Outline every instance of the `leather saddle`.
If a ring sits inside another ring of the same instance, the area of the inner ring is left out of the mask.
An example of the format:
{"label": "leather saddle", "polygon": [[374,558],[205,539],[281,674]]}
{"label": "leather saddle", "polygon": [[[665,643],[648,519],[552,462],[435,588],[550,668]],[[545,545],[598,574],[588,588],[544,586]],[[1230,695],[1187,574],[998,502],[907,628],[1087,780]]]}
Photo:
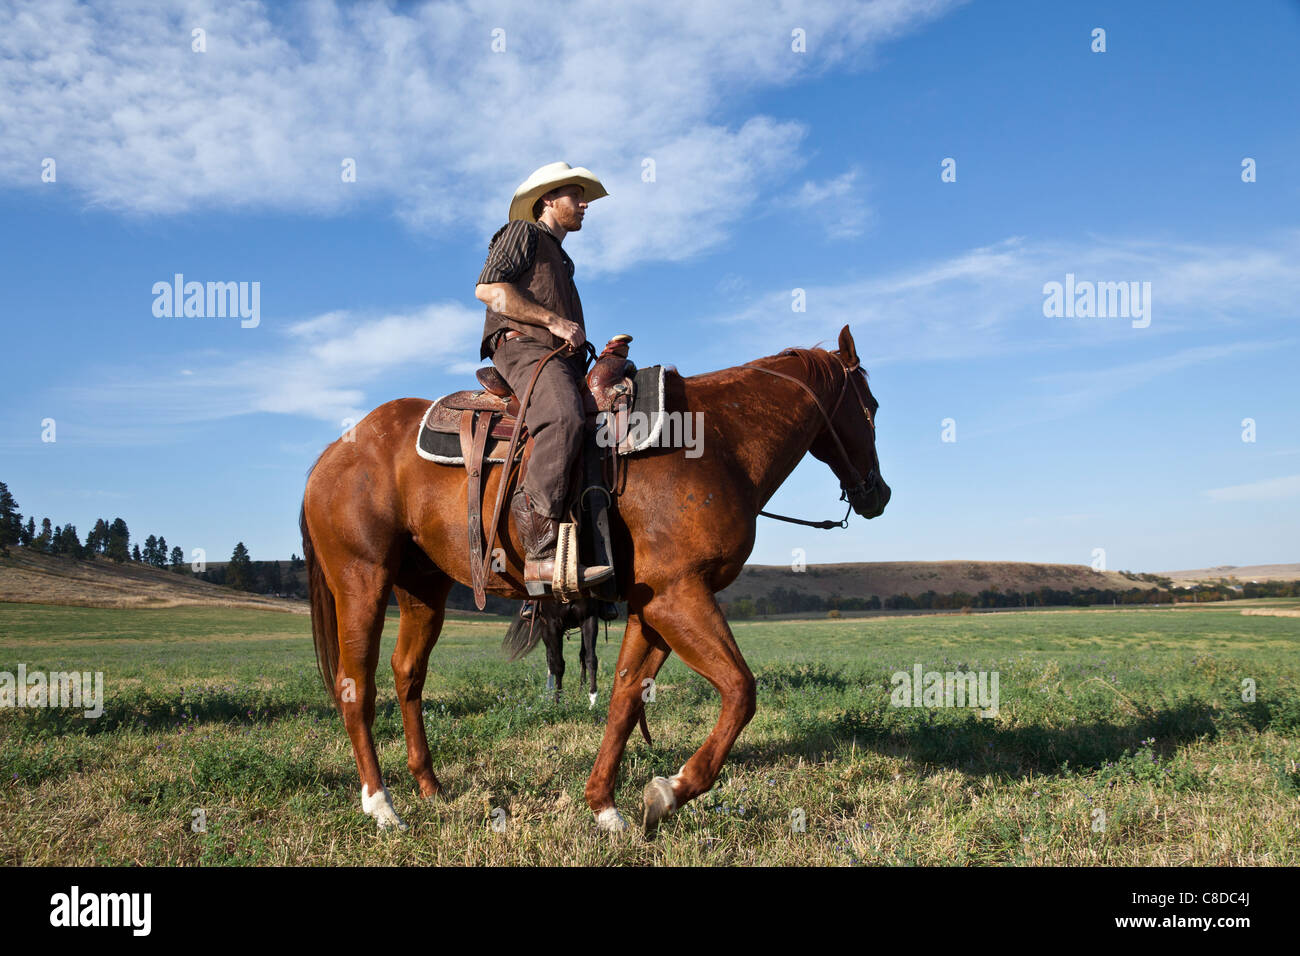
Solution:
{"label": "leather saddle", "polygon": [[[428,417],[426,424],[433,431],[454,434],[460,434],[465,411],[479,412],[484,411],[491,413],[490,434],[491,439],[509,441],[519,416],[519,400],[498,370],[490,365],[476,370],[476,376],[481,388],[454,392],[440,399]],[[589,424],[602,412],[625,418],[633,400],[633,382],[637,367],[627,357],[631,335],[619,334],[611,338],[586,376],[586,388],[583,398]],[[521,431],[521,446],[528,436],[526,424]],[[622,428],[616,428],[615,434],[621,438]]]}
{"label": "leather saddle", "polygon": [[[503,460],[510,455],[510,441],[519,427],[514,449],[525,451],[517,480],[522,481],[531,440],[520,417],[520,401],[496,368],[489,366],[475,371],[481,389],[457,391],[440,399],[426,417],[425,426],[434,431],[458,435],[468,479],[467,499],[471,578],[477,608],[484,609],[487,568],[486,554],[491,552],[511,469],[498,487],[496,507],[489,512],[489,524],[484,528],[481,495],[483,477],[491,459]],[[573,465],[582,465],[578,508],[587,490],[594,486],[606,491],[603,499],[590,504],[595,534],[592,546],[600,559],[593,563],[613,564],[613,552],[606,509],[610,496],[602,482],[601,456],[593,438],[597,417],[605,412],[612,417],[612,433],[619,443],[626,436],[629,414],[633,403],[635,366],[627,357],[631,335],[619,334],[611,338],[587,374],[583,400],[587,413],[587,446],[599,453]],[[557,561],[557,577],[552,590],[562,600],[569,601],[580,595],[577,579],[577,545],[568,551],[568,562]],[[592,593],[607,599],[617,595],[612,581]],[[561,525],[561,535],[574,533],[571,525]],[[616,456],[613,446],[603,449],[604,455]],[[488,441],[492,438],[498,443],[489,451]]]}

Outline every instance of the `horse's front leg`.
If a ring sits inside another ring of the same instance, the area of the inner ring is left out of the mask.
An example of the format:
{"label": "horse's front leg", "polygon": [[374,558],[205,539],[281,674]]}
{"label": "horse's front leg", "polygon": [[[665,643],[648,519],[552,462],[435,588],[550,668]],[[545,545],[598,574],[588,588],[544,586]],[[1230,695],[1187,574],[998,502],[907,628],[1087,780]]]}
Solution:
{"label": "horse's front leg", "polygon": [[626,828],[626,822],[615,808],[613,796],[618,767],[632,728],[644,707],[643,690],[644,682],[655,677],[670,653],[668,646],[654,630],[644,626],[640,616],[629,607],[628,620],[615,671],[605,733],[585,791],[586,799],[602,830],[620,831]]}
{"label": "horse's front leg", "polygon": [[754,715],[756,704],[756,684],[711,590],[700,580],[687,580],[659,594],[643,609],[643,616],[687,665],[707,679],[721,693],[722,705],[718,721],[702,745],[672,778],[655,777],[644,790],[644,825],[648,833],[666,816],[694,797],[711,789],[738,735]]}

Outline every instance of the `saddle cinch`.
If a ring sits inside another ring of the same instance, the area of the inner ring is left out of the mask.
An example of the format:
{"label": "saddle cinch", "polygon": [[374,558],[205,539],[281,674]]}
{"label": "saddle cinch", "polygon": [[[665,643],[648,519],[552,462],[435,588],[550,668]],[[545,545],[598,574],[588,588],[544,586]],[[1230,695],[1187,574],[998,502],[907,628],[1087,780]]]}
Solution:
{"label": "saddle cinch", "polygon": [[[608,512],[617,483],[616,455],[628,439],[628,416],[635,397],[636,366],[627,357],[631,336],[622,333],[611,338],[588,373],[583,398],[588,418],[581,462],[574,462],[570,485],[577,492],[578,525],[561,523],[551,593],[565,603],[582,595],[576,577],[580,557],[588,557],[588,564],[614,564]],[[438,400],[425,417],[424,428],[431,432],[459,436],[461,456],[468,475],[468,522],[471,577],[477,608],[485,607],[486,554],[491,554],[510,477],[500,484],[485,547],[482,529],[482,477],[492,462],[505,462],[512,437],[515,443],[514,458],[521,459],[515,481],[523,482],[532,441],[521,418],[519,399],[496,368],[489,366],[475,370],[481,389],[457,391]],[[592,596],[609,601],[619,600],[617,576],[590,589]],[[608,440],[596,443],[598,416],[606,415],[603,425]]]}

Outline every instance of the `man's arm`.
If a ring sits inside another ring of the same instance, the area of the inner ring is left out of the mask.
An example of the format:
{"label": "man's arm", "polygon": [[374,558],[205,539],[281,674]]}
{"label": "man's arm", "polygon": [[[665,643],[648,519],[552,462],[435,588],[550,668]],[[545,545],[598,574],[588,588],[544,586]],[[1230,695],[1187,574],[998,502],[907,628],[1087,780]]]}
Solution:
{"label": "man's arm", "polygon": [[575,350],[580,349],[586,340],[581,328],[574,322],[567,320],[539,303],[526,291],[509,282],[496,282],[476,285],[475,296],[490,309],[521,323],[543,328],[567,342]]}

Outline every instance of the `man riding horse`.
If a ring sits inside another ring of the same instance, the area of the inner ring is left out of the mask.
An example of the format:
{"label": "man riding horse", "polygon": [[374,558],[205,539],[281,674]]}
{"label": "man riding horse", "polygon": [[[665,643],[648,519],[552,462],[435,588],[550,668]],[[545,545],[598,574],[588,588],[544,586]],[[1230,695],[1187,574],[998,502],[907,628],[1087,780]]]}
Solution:
{"label": "man riding horse", "polygon": [[[566,515],[571,467],[581,450],[586,419],[582,397],[584,369],[581,357],[586,341],[581,302],[573,280],[574,264],[561,246],[568,232],[580,231],[588,204],[608,193],[591,171],[559,161],[536,169],[514,192],[507,224],[494,234],[474,295],[487,306],[480,358],[490,358],[517,396],[524,395],[541,359],[565,342],[570,348],[546,363],[539,372],[523,419],[533,442],[528,468],[509,505],[525,548],[524,580],[531,593],[543,593],[552,583],[559,523]],[[611,565],[578,567],[579,580],[584,588],[605,581],[615,573]],[[525,603],[524,616],[532,614],[531,602]]]}

